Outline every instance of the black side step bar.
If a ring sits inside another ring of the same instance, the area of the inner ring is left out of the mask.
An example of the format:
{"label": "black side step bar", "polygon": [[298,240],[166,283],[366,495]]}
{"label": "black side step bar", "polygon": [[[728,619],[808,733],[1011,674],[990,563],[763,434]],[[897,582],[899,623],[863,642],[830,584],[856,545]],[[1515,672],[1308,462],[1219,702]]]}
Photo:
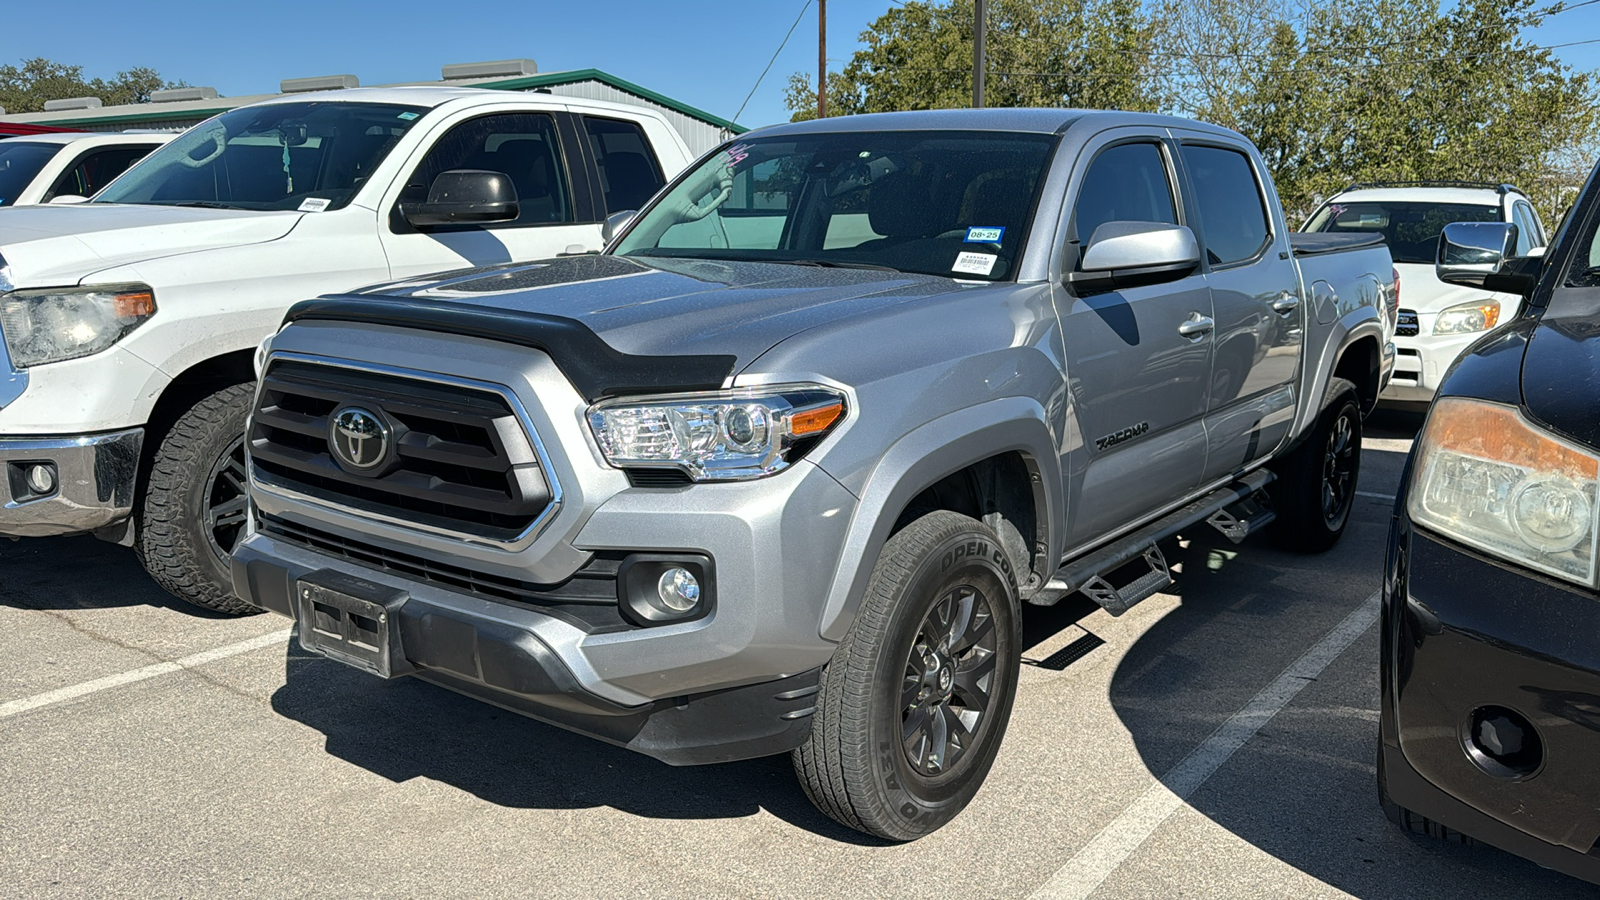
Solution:
{"label": "black side step bar", "polygon": [[[1067,595],[1079,590],[1115,616],[1173,583],[1166,561],[1157,543],[1203,521],[1213,526],[1235,543],[1270,522],[1275,516],[1259,494],[1276,476],[1263,467],[1111,543],[1064,564],[1041,590],[1028,599],[1035,605],[1052,605]],[[1147,568],[1120,587],[1109,580],[1121,568],[1142,558]]]}

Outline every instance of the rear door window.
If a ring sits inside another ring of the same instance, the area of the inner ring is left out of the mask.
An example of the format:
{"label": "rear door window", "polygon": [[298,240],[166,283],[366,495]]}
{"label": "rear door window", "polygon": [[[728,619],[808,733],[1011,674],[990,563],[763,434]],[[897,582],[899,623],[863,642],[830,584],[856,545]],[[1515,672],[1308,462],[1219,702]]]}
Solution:
{"label": "rear door window", "polygon": [[1213,146],[1185,144],[1182,148],[1183,159],[1196,195],[1196,206],[1209,262],[1213,265],[1226,265],[1247,261],[1257,256],[1270,241],[1270,228],[1266,205],[1249,156],[1237,151]]}
{"label": "rear door window", "polygon": [[153,150],[155,145],[111,147],[89,153],[58,179],[43,199],[48,201],[56,197],[73,195],[89,197],[96,193]]}
{"label": "rear door window", "polygon": [[661,167],[641,127],[633,122],[585,116],[582,121],[596,162],[607,214],[628,210],[639,210],[664,184]]}
{"label": "rear door window", "polygon": [[1080,247],[1088,244],[1098,226],[1113,221],[1136,221],[1179,225],[1168,169],[1160,148],[1156,143],[1140,142],[1114,145],[1100,152],[1091,163],[1080,186],[1074,213],[1074,233]]}

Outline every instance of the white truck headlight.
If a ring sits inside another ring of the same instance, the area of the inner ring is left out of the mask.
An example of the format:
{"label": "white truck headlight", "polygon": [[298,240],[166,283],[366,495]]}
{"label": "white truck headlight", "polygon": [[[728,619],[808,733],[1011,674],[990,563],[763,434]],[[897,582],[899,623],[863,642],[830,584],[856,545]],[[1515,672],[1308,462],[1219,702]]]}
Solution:
{"label": "white truck headlight", "polygon": [[1435,321],[1433,335],[1465,334],[1489,330],[1497,324],[1501,310],[1500,302],[1493,300],[1483,300],[1453,306],[1441,311]]}
{"label": "white truck headlight", "polygon": [[1600,456],[1534,428],[1512,407],[1461,398],[1443,398],[1436,402],[1420,440],[1406,507],[1414,523],[1496,556],[1588,587],[1596,581],[1597,484],[1600,480]]}
{"label": "white truck headlight", "polygon": [[844,419],[846,398],[838,391],[817,385],[801,384],[668,396],[643,400],[626,398],[599,403],[588,410],[589,423],[606,461],[619,468],[672,468],[684,471],[695,481],[747,480],[773,474],[785,468]]}
{"label": "white truck headlight", "polygon": [[0,325],[13,365],[23,368],[88,356],[106,350],[153,315],[156,309],[153,291],[143,284],[15,291],[0,296]]}

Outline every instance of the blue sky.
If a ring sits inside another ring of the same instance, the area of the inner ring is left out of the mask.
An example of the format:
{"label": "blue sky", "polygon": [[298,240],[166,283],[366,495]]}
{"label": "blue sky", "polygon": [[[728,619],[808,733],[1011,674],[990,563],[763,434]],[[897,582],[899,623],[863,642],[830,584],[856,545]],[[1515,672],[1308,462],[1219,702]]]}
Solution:
{"label": "blue sky", "polygon": [[[718,115],[732,118],[806,0],[753,0],[724,4],[678,0],[610,0],[589,3],[487,0],[459,4],[402,0],[379,3],[293,0],[205,3],[164,0],[74,0],[71,28],[63,28],[60,6],[35,0],[0,0],[0,64],[37,56],[83,65],[88,76],[109,76],[138,64],[233,96],[274,92],[282,78],[350,73],[367,85],[436,79],[443,64],[520,57],[533,57],[543,72],[596,67]],[[791,73],[816,69],[816,7],[814,2],[739,120],[752,127],[786,119],[782,90]],[[828,0],[829,57],[843,61],[857,48],[857,35],[890,6],[889,0]],[[1600,2],[1553,17],[1533,36],[1541,45],[1600,38]],[[1600,69],[1600,43],[1556,51],[1569,63],[1587,70]]]}

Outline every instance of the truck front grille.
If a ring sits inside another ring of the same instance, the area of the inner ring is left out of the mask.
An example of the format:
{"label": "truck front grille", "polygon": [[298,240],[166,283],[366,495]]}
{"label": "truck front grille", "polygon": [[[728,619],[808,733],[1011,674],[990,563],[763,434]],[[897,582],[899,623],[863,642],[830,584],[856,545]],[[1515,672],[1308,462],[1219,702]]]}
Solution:
{"label": "truck front grille", "polygon": [[[267,486],[288,489],[315,499],[415,525],[504,541],[515,540],[529,529],[552,502],[553,491],[531,438],[505,397],[493,391],[326,364],[287,360],[275,362],[264,376],[249,430],[249,450],[255,477]],[[385,430],[375,446],[384,462],[367,472],[339,458],[335,445],[334,418],[352,408],[382,422]]]}
{"label": "truck front grille", "polygon": [[1398,312],[1396,336],[1415,336],[1419,334],[1419,323],[1416,311],[1402,308]]}

